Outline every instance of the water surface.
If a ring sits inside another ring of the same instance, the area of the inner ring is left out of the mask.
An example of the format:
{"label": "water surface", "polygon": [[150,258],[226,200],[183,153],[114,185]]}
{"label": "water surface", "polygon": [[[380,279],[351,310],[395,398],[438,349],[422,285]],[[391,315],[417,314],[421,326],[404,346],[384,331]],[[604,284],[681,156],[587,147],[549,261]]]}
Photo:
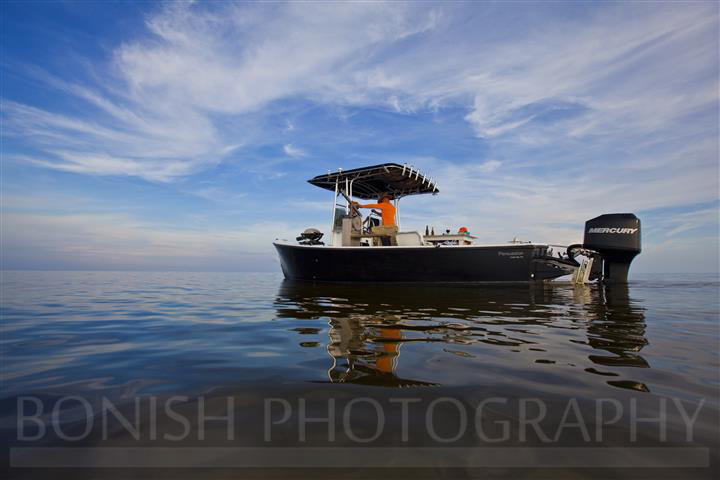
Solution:
{"label": "water surface", "polygon": [[[574,286],[569,285],[457,287],[367,286],[289,283],[277,274],[105,272],[2,272],[2,371],[3,439],[10,445],[18,446],[14,424],[17,397],[36,396],[51,409],[53,401],[66,395],[108,399],[120,405],[139,397],[244,395],[258,400],[268,396],[299,397],[317,394],[378,398],[407,395],[460,398],[470,404],[482,398],[537,398],[561,404],[574,397],[584,408],[597,398],[636,399],[645,411],[656,414],[663,408],[659,399],[682,399],[688,406],[703,403],[690,445],[710,447],[709,468],[689,470],[691,476],[710,476],[717,469],[718,355],[718,279],[711,275],[636,276],[629,286]],[[680,413],[665,406],[671,439],[647,444],[679,445],[684,441]],[[627,471],[581,472],[574,476],[622,477]],[[615,429],[620,443],[627,440],[627,425]],[[664,470],[660,475],[681,478],[689,472]],[[561,421],[562,409],[547,416],[550,423]],[[397,445],[397,437],[379,438],[386,445]],[[63,445],[60,440],[45,440],[44,445]],[[467,468],[462,475],[474,476],[479,472]],[[255,437],[249,435],[242,441],[251,446]],[[516,475],[502,470],[483,473]]]}

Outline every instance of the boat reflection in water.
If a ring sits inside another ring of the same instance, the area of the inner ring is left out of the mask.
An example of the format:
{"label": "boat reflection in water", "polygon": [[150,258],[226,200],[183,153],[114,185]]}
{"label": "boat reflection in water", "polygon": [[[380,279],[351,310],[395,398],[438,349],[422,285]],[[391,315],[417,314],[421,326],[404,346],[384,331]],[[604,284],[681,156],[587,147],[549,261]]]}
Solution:
{"label": "boat reflection in water", "polygon": [[274,304],[279,318],[318,321],[317,325],[293,329],[299,334],[314,338],[301,341],[300,346],[313,347],[325,346],[329,355],[327,381],[389,387],[431,387],[450,384],[461,385],[494,380],[493,375],[506,377],[518,375],[542,383],[544,375],[556,383],[558,375],[578,375],[616,387],[647,392],[648,387],[632,375],[635,368],[648,368],[649,364],[639,353],[646,344],[644,308],[632,301],[626,285],[600,286],[573,286],[568,284],[501,286],[468,286],[346,285],[283,281]]}

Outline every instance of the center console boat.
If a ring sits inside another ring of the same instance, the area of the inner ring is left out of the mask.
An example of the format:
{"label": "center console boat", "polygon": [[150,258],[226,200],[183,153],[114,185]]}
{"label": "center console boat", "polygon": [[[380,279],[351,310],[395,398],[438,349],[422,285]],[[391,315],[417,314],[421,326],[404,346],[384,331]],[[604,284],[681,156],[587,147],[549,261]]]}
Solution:
{"label": "center console boat", "polygon": [[440,192],[434,181],[413,167],[391,163],[333,172],[311,178],[309,183],[334,193],[332,201],[332,221],[326,234],[315,228],[308,228],[298,236],[295,242],[278,239],[273,243],[279,255],[282,271],[287,279],[324,282],[462,283],[523,282],[543,282],[571,274],[575,282],[600,281],[610,283],[626,283],[630,264],[641,251],[640,221],[634,214],[626,213],[602,215],[586,222],[583,243],[568,246],[514,241],[504,244],[480,244],[475,237],[464,233],[436,235],[434,231],[399,230],[394,234],[378,233],[372,227],[378,223],[372,213],[364,219],[352,199],[374,200],[387,195],[393,199],[396,213],[395,224],[399,225],[399,200],[405,197],[424,194],[436,195]]}

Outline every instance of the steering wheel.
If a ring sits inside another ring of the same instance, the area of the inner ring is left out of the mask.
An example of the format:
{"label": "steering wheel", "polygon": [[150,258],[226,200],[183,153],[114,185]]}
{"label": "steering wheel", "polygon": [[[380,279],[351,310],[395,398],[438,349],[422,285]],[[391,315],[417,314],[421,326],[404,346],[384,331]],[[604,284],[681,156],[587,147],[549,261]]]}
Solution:
{"label": "steering wheel", "polygon": [[[373,209],[371,209],[369,214],[367,216],[363,221],[363,225],[365,233],[369,233],[371,229],[371,224],[370,222],[372,218],[376,218],[381,218],[381,213]],[[373,217],[373,213],[375,216]]]}

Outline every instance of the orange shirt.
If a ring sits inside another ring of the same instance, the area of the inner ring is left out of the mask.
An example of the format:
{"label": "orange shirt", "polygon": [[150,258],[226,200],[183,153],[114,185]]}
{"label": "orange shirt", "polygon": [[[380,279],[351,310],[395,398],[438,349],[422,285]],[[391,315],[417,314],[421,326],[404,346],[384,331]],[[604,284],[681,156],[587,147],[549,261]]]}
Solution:
{"label": "orange shirt", "polygon": [[384,203],[371,204],[363,205],[359,205],[360,208],[376,208],[381,210],[382,214],[382,226],[395,226],[395,214],[396,210],[392,203],[388,202],[387,203],[383,202]]}

